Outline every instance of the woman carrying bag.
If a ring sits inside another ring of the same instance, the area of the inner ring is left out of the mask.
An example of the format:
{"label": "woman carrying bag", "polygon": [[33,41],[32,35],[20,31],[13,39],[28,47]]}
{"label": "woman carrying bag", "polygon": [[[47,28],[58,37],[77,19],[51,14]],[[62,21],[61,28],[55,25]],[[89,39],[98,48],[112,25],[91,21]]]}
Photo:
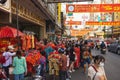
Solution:
{"label": "woman carrying bag", "polygon": [[104,67],[105,58],[102,56],[100,55],[96,55],[98,56],[95,56],[94,60],[94,64],[93,64],[88,68],[88,72],[89,80],[107,80],[105,72]]}
{"label": "woman carrying bag", "polygon": [[25,57],[22,57],[21,51],[17,51],[16,53],[16,57],[14,57],[13,62],[13,66],[14,68],[13,72],[14,76],[14,80],[24,80],[24,75],[28,74],[27,73],[27,68],[26,61]]}

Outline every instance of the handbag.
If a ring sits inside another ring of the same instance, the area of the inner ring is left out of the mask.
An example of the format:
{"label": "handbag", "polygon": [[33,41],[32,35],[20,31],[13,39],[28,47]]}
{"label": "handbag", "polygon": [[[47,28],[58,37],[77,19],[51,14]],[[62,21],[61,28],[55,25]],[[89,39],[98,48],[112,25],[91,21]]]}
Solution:
{"label": "handbag", "polygon": [[6,63],[7,60],[9,60],[10,56],[6,59],[5,56],[1,55],[0,58],[0,63],[2,64]]}
{"label": "handbag", "polygon": [[9,67],[9,74],[13,74],[14,67]]}
{"label": "handbag", "polygon": [[96,71],[95,75],[94,75],[92,80],[94,80],[98,71],[97,70],[92,64],[93,69]]}
{"label": "handbag", "polygon": [[0,69],[0,79],[6,79],[7,77],[5,72],[4,69]]}

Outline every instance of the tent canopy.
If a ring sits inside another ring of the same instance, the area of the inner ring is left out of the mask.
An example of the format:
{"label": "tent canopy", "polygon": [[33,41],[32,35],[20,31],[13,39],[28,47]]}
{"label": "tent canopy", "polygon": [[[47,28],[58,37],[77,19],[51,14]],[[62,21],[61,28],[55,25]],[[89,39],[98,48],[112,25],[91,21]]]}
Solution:
{"label": "tent canopy", "polygon": [[18,36],[22,36],[25,35],[21,32],[19,30],[17,35],[17,29],[13,28],[9,26],[4,26],[6,27],[1,27],[0,32],[0,38],[4,38],[13,37],[13,38]]}

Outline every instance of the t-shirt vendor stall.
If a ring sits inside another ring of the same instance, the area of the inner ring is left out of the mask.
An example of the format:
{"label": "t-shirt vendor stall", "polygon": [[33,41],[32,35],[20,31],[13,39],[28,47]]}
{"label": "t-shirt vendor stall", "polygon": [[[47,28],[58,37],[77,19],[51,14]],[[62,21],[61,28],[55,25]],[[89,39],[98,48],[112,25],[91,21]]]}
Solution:
{"label": "t-shirt vendor stall", "polygon": [[38,61],[39,61],[42,55],[41,55],[39,51],[35,50],[29,50],[35,48],[35,42],[36,44],[34,35],[23,33],[16,29],[9,26],[3,26],[5,27],[1,27],[0,30],[0,57],[2,54],[6,49],[9,45],[11,45],[16,46],[14,45],[18,44],[18,37],[16,36],[19,36],[19,40],[21,44],[20,45],[21,50],[25,51],[26,52],[24,56],[26,57],[27,67],[28,71],[27,69],[28,73],[32,73],[36,70],[32,69],[34,68],[34,66],[38,65]]}
{"label": "t-shirt vendor stall", "polygon": [[19,30],[17,35],[17,29],[7,26],[3,26],[5,27],[1,27],[0,30],[0,54],[5,51],[6,48],[10,45],[11,45],[15,46],[18,42],[17,38],[16,38],[19,34],[19,36],[23,36],[24,34],[21,32]]}

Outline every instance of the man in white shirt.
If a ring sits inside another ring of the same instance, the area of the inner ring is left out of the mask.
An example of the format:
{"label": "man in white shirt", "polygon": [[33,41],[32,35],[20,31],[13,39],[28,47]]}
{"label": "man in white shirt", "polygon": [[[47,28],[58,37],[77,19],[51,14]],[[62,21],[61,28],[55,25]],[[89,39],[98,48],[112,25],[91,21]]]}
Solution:
{"label": "man in white shirt", "polygon": [[3,67],[6,73],[6,75],[8,79],[9,80],[9,68],[11,64],[12,66],[12,56],[16,55],[16,51],[15,53],[14,50],[13,46],[8,46],[8,51],[4,52],[3,55],[4,56],[5,56],[6,61],[3,65]]}

